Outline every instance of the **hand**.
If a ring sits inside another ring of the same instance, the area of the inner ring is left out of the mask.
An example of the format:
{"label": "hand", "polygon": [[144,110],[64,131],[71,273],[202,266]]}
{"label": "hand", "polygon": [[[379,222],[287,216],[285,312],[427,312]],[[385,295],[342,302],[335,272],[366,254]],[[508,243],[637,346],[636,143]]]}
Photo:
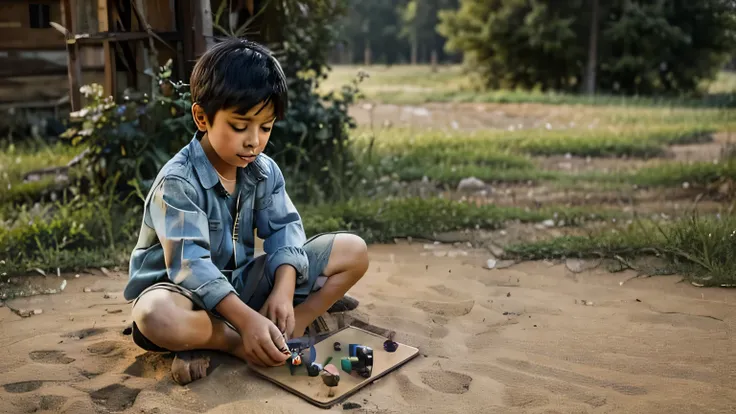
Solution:
{"label": "hand", "polygon": [[295,320],[294,316],[293,299],[289,294],[274,290],[269,296],[267,300],[261,309],[260,314],[266,317],[277,326],[280,331],[286,334],[290,339],[294,331]]}
{"label": "hand", "polygon": [[272,322],[261,315],[254,312],[247,318],[249,319],[240,330],[240,334],[242,339],[246,357],[246,361],[250,364],[263,367],[271,367],[283,365],[290,356],[286,341],[278,327]]}

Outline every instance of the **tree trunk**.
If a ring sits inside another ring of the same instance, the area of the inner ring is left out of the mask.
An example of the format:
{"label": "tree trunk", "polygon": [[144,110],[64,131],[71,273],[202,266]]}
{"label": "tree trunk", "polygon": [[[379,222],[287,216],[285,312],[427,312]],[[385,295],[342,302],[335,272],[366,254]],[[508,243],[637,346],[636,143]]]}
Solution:
{"label": "tree trunk", "polygon": [[364,53],[364,65],[369,66],[371,65],[372,50],[371,49],[370,40],[367,40],[366,43]]}
{"label": "tree trunk", "polygon": [[592,0],[592,11],[589,44],[588,58],[584,82],[584,92],[589,95],[595,94],[596,84],[596,69],[597,59],[599,15],[599,0]]}
{"label": "tree trunk", "polygon": [[438,70],[438,53],[436,49],[432,49],[430,61],[431,61],[431,66],[432,72],[437,72]]}
{"label": "tree trunk", "polygon": [[416,66],[417,62],[418,46],[416,40],[413,40],[411,46],[411,64]]}

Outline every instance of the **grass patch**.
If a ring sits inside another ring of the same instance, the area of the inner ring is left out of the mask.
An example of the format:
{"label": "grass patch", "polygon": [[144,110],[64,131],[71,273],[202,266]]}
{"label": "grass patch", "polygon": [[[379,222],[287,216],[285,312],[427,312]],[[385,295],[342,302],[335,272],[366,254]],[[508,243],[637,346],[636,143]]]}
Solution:
{"label": "grass patch", "polygon": [[76,148],[60,143],[51,145],[37,144],[30,144],[22,146],[9,146],[0,151],[0,184],[5,186],[8,184],[14,185],[21,182],[24,175],[29,172],[41,168],[61,166],[67,165],[72,159],[82,151],[80,148]]}
{"label": "grass patch", "polygon": [[701,284],[708,286],[736,285],[736,215],[702,217],[693,215],[673,222],[659,223],[648,221],[640,221],[619,229],[608,229],[594,233],[588,236],[567,236],[544,241],[513,245],[506,248],[507,255],[514,258],[528,260],[575,257],[587,258],[596,257],[613,258],[617,256],[631,258],[655,252],[668,259],[673,272],[684,275]]}
{"label": "grass patch", "polygon": [[550,219],[562,221],[568,226],[579,225],[588,221],[594,221],[619,216],[618,212],[611,211],[563,207],[556,208],[550,207],[535,210],[522,208],[487,205],[477,206],[473,204],[436,198],[427,199],[415,198],[381,200],[352,200],[345,203],[319,206],[309,206],[301,211],[307,234],[315,234],[328,231],[345,230],[354,231],[368,242],[386,242],[398,237],[430,238],[436,233],[469,229],[495,229],[502,228],[505,222],[515,220],[535,223]]}
{"label": "grass patch", "polygon": [[361,70],[365,70],[371,76],[360,86],[367,98],[375,101],[397,104],[419,104],[433,102],[517,103],[515,104],[536,103],[551,105],[626,106],[651,107],[731,107],[736,106],[736,96],[733,92],[734,74],[727,72],[722,72],[716,81],[709,85],[703,85],[703,89],[707,91],[702,97],[669,98],[631,97],[608,95],[600,95],[592,96],[538,91],[508,90],[481,91],[476,77],[463,71],[460,65],[440,65],[435,73],[429,65],[395,65],[390,67],[375,65],[368,67],[349,65],[336,65],[325,82],[320,86],[322,91],[337,90],[340,86],[349,82]]}
{"label": "grass patch", "polygon": [[466,132],[429,130],[425,131],[401,128],[386,129],[373,133],[362,130],[357,133],[355,142],[362,149],[369,146],[378,158],[390,157],[396,166],[433,166],[439,164],[474,164],[503,169],[516,169],[531,168],[533,164],[524,154],[539,156],[564,155],[569,154],[582,157],[628,157],[647,158],[662,155],[667,145],[704,142],[712,141],[712,130],[696,127],[611,128],[589,129],[582,128],[561,130],[534,129],[513,131],[491,130],[482,130]]}
{"label": "grass patch", "polygon": [[626,183],[649,187],[661,187],[682,186],[684,182],[693,187],[704,187],[724,179],[731,180],[736,180],[736,159],[729,159],[721,162],[663,163],[654,166],[642,168],[630,173],[622,174],[590,174],[580,179],[621,184]]}
{"label": "grass patch", "polygon": [[120,200],[94,192],[87,196],[83,196],[71,194],[55,203],[36,204],[32,207],[22,205],[12,209],[4,208],[0,220],[0,272],[15,273],[24,273],[34,268],[39,268],[46,271],[65,270],[74,270],[84,267],[108,265],[112,259],[129,255],[134,242],[140,221],[141,209],[135,206],[126,205]]}
{"label": "grass patch", "polygon": [[425,177],[434,182],[455,187],[463,178],[473,177],[477,178],[487,183],[518,183],[535,182],[565,179],[565,174],[560,172],[543,170],[532,168],[525,168],[521,169],[517,168],[506,169],[496,168],[490,168],[480,165],[461,165],[457,166],[447,165],[439,165],[434,167],[425,166],[421,167],[402,168],[395,170],[396,178],[402,181],[416,181],[421,180]]}

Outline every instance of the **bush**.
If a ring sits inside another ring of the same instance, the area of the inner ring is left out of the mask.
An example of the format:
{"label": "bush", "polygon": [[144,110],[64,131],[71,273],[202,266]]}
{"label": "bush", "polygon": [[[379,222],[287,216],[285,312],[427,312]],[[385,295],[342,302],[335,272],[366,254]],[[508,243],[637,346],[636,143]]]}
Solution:
{"label": "bush", "polygon": [[71,127],[61,136],[70,140],[73,145],[88,148],[90,153],[84,158],[84,164],[94,175],[100,184],[113,177],[120,176],[123,183],[146,191],[162,166],[192,138],[195,130],[191,114],[191,101],[187,85],[170,81],[172,63],[170,59],[156,76],[160,89],[150,97],[145,94],[129,94],[123,97],[123,103],[115,103],[111,97],[104,97],[102,86],[94,84],[81,87],[82,93],[91,101],[83,109],[71,114]]}

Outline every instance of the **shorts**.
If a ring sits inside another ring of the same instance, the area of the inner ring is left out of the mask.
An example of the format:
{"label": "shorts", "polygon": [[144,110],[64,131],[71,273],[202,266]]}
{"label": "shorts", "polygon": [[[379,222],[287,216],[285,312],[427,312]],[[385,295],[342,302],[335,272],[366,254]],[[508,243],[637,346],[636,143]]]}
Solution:
{"label": "shorts", "polygon": [[[303,247],[308,257],[309,264],[308,277],[306,281],[296,286],[294,297],[294,307],[302,302],[314,291],[319,290],[324,282],[323,273],[328,263],[336,235],[343,232],[321,233],[306,241]],[[266,256],[265,254],[255,258],[246,276],[248,280],[254,276],[258,279],[254,291],[245,304],[257,311],[264,305],[274,285],[274,275],[268,275],[265,270]],[[133,308],[140,297],[152,290],[161,289],[167,290],[184,296],[192,302],[194,310],[205,310],[203,302],[189,290],[171,282],[160,282],[146,288],[133,303]],[[141,333],[137,326],[133,321],[132,332],[133,341],[142,349],[153,352],[170,352],[170,351],[153,343]],[[221,319],[232,328],[231,324],[215,312],[209,312],[213,317]]]}

